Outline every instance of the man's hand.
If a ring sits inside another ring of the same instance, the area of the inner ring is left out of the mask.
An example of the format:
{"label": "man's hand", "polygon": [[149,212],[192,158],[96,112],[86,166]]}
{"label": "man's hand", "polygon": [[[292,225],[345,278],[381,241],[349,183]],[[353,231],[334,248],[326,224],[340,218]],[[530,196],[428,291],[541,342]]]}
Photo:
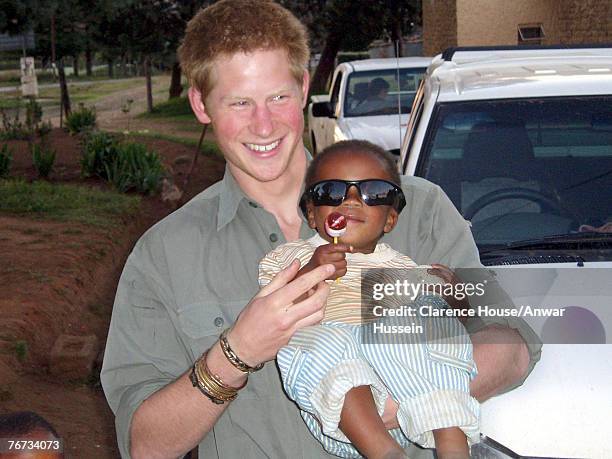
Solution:
{"label": "man's hand", "polygon": [[340,243],[336,244],[325,244],[318,247],[315,251],[309,262],[301,269],[298,275],[300,276],[320,266],[327,264],[331,264],[335,267],[335,271],[326,279],[330,280],[334,280],[345,275],[347,271],[346,252],[353,252],[353,247],[347,244]]}
{"label": "man's hand", "polygon": [[261,289],[242,311],[228,334],[228,340],[232,348],[241,359],[251,366],[274,359],[279,349],[286,345],[297,329],[317,324],[322,320],[329,289],[324,280],[330,277],[337,269],[328,263],[318,267],[296,278],[300,262],[296,260],[286,268],[278,273],[270,283]]}
{"label": "man's hand", "polygon": [[386,400],[383,415],[382,413],[381,418],[387,430],[391,430],[399,427],[399,423],[397,418],[397,414],[399,406],[395,401],[390,394],[389,394]]}
{"label": "man's hand", "polygon": [[[428,273],[436,276],[442,279],[447,284],[452,284],[453,286],[461,282],[461,281],[449,267],[441,264],[431,264],[432,268],[428,269]],[[460,300],[453,295],[444,295],[443,298],[448,303],[451,308],[461,310],[466,310],[470,309],[469,297],[465,296]],[[459,316],[458,318],[460,322],[465,323],[468,317]]]}

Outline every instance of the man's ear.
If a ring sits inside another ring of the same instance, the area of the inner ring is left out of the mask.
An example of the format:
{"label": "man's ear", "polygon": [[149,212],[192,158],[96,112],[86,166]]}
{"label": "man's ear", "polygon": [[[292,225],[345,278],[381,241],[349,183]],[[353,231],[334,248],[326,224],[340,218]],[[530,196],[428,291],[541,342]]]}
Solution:
{"label": "man's ear", "polygon": [[313,202],[307,201],[306,206],[306,215],[309,227],[313,229],[316,229],[316,223],[314,213],[314,207],[312,203]]}
{"label": "man's ear", "polygon": [[392,207],[388,213],[385,225],[383,229],[384,233],[388,233],[389,232],[396,226],[398,219],[398,213],[396,209]]}
{"label": "man's ear", "polygon": [[207,112],[203,101],[201,92],[197,89],[191,86],[188,91],[188,96],[191,107],[195,115],[199,122],[203,124],[207,124],[211,123],[211,119]]}
{"label": "man's ear", "polygon": [[308,95],[310,80],[309,72],[306,70],[304,70],[302,85],[302,91],[303,101],[302,108],[305,108],[307,104],[308,100]]}

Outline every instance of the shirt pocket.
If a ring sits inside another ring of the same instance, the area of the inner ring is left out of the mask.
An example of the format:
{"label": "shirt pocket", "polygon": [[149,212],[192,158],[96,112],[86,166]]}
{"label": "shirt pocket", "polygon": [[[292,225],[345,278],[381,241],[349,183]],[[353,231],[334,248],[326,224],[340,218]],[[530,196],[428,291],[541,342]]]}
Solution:
{"label": "shirt pocket", "polygon": [[197,302],[181,306],[177,309],[177,318],[178,326],[185,337],[194,361],[201,356],[203,352],[210,348],[218,338],[222,331],[232,325],[239,313],[250,300],[226,300],[224,301],[217,301]]}
{"label": "shirt pocket", "polygon": [[[208,302],[198,302],[182,306],[178,310],[178,326],[185,337],[191,354],[191,360],[194,361],[198,358],[208,349],[214,345],[223,330],[232,325],[240,312],[250,300],[232,300],[230,301]],[[266,363],[263,369],[250,375],[248,384],[239,393],[239,399],[265,399],[271,397],[277,397],[283,393],[279,375],[274,360]]]}

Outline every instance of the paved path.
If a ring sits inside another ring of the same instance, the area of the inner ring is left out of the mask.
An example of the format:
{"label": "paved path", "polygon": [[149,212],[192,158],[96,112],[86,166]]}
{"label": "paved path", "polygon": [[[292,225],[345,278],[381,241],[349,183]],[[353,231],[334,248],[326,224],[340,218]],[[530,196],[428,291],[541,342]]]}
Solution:
{"label": "paved path", "polygon": [[[68,82],[69,89],[72,86],[81,86],[88,85],[96,83],[106,83],[121,82],[133,80],[138,77],[133,77],[131,78],[112,79],[96,80],[79,81],[73,82]],[[0,87],[0,93],[6,93],[11,92],[20,91],[21,86],[6,86],[4,87]],[[52,88],[59,87],[59,81],[54,83],[46,83],[38,85],[39,89]]]}

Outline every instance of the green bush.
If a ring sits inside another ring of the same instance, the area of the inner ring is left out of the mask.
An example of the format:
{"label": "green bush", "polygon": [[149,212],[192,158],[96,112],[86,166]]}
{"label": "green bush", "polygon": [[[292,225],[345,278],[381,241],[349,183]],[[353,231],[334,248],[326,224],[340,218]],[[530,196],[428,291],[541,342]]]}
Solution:
{"label": "green bush", "polygon": [[30,136],[30,132],[28,130],[19,119],[19,108],[11,118],[4,110],[0,110],[2,117],[2,128],[0,131],[0,140],[28,140]]}
{"label": "green bush", "polygon": [[118,145],[117,155],[112,162],[106,164],[106,174],[108,179],[118,191],[124,192],[134,189],[139,192],[153,194],[159,191],[162,179],[165,173],[165,169],[158,154],[153,151],[149,151],[144,144],[136,143],[127,143]]}
{"label": "green bush", "polygon": [[9,173],[12,160],[12,153],[6,144],[0,149],[0,178],[6,177]]}
{"label": "green bush", "polygon": [[40,178],[47,178],[52,170],[56,155],[55,151],[39,144],[34,144],[32,147],[32,152],[33,162],[34,166],[37,171]]}
{"label": "green bush", "polygon": [[81,102],[79,105],[79,109],[71,113],[66,120],[66,126],[71,134],[75,134],[94,129],[96,125],[96,114],[95,107],[87,108]]}
{"label": "green bush", "polygon": [[108,179],[107,170],[107,166],[113,163],[117,155],[118,149],[118,143],[112,135],[104,132],[99,132],[93,131],[86,136],[84,141],[81,162],[81,174],[85,177],[98,176],[104,179]]}
{"label": "green bush", "polygon": [[29,97],[26,106],[26,127],[30,133],[35,132],[38,128],[42,120],[42,106],[38,103],[34,97]]}

